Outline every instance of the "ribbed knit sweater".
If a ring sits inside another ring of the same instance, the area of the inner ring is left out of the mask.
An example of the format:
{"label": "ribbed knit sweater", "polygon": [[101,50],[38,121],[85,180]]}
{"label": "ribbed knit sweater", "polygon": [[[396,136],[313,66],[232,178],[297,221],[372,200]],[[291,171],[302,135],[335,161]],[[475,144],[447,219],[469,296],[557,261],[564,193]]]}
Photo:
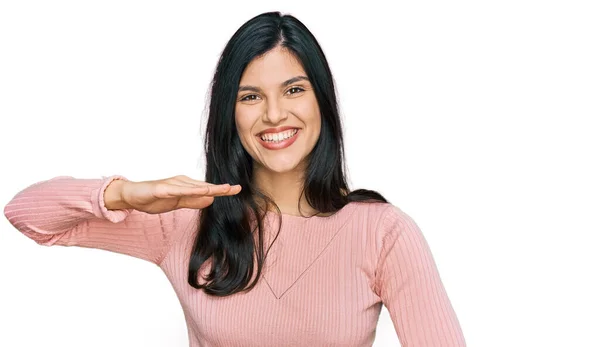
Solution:
{"label": "ribbed knit sweater", "polygon": [[[268,253],[262,275],[253,290],[224,297],[214,297],[192,287],[187,282],[189,261],[201,211],[196,209],[179,209],[159,214],[148,214],[134,209],[106,210],[103,197],[106,186],[115,179],[128,180],[124,176],[114,175],[97,179],[84,179],[62,176],[36,183],[20,191],[4,208],[4,215],[16,229],[39,244],[97,248],[128,255],[146,260],[160,267],[171,283],[181,303],[188,328],[189,346],[194,347],[237,347],[326,346],[363,347],[372,346],[382,305],[389,311],[398,337],[403,347],[457,347],[466,345],[459,322],[444,287],[429,247],[421,231],[412,218],[391,203],[351,202],[334,214],[326,217],[305,217],[283,214],[280,233]],[[265,242],[270,243],[279,226],[278,214],[268,211],[265,221]]]}

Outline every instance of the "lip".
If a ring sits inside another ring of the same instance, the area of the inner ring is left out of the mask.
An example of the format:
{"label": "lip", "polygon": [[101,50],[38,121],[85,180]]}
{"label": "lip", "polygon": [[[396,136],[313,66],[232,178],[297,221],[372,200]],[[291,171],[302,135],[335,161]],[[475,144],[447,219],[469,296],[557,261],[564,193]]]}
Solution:
{"label": "lip", "polygon": [[295,134],[291,137],[287,139],[277,143],[263,141],[260,136],[257,136],[259,142],[264,148],[272,150],[276,150],[285,148],[290,146],[295,142],[298,137],[300,133],[301,129],[297,128],[294,129],[298,129]]}
{"label": "lip", "polygon": [[298,127],[290,126],[283,126],[275,128],[271,128],[261,131],[263,132],[258,133],[257,136],[260,136],[267,133],[276,133],[281,132],[286,130],[295,129],[299,129]]}

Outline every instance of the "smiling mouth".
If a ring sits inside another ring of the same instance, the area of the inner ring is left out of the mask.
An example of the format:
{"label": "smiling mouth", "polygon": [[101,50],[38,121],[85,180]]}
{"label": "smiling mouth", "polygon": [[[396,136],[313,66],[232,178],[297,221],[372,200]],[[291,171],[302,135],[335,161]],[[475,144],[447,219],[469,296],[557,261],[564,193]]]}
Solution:
{"label": "smiling mouth", "polygon": [[263,138],[262,136],[257,136],[258,140],[261,145],[267,149],[274,150],[282,149],[288,147],[293,144],[299,135],[300,129],[298,128],[292,131],[287,133],[289,137],[279,140],[279,136],[274,136],[274,139]]}
{"label": "smiling mouth", "polygon": [[270,143],[277,143],[282,142],[295,136],[299,130],[300,129],[296,128],[291,131],[286,131],[281,133],[286,133],[286,137],[281,137],[277,135],[276,136],[272,136],[272,139],[268,137],[267,138],[267,134],[261,135],[259,135],[259,137],[262,141]]}

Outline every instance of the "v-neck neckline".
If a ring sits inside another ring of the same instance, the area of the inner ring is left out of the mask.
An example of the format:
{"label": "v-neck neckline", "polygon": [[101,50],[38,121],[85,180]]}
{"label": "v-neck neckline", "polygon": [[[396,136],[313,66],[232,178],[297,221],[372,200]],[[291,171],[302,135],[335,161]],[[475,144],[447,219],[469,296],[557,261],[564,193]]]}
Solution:
{"label": "v-neck neckline", "polygon": [[[358,206],[359,202],[350,202],[331,216],[316,216],[306,217],[282,214],[282,223],[279,235],[271,247],[267,256],[262,276],[275,297],[279,299],[293,287],[317,260],[328,247],[338,233],[349,221],[351,216]],[[276,212],[268,211],[264,218],[266,247],[270,245],[279,228],[279,218]]]}

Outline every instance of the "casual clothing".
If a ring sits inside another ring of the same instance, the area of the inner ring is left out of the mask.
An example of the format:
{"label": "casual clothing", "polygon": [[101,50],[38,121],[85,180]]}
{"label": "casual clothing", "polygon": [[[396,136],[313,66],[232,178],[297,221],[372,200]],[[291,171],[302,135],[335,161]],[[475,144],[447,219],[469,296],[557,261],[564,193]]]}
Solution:
{"label": "casual clothing", "polygon": [[[78,179],[68,176],[61,176],[34,184],[19,192],[5,207],[4,214],[16,229],[39,244],[97,248],[141,258],[159,266],[170,281],[181,303],[187,324],[190,347],[345,346],[363,347],[372,346],[382,305],[387,307],[402,347],[461,347],[466,345],[457,317],[445,290],[429,247],[420,229],[410,216],[391,203],[370,203],[352,202],[330,217],[282,215],[281,231],[268,253],[261,278],[253,290],[224,297],[210,296],[188,285],[188,265],[201,210],[181,209],[159,214],[149,214],[132,209],[108,211],[104,205],[103,192],[113,179],[127,179],[119,174],[99,179]],[[279,226],[278,215],[268,211],[265,223],[265,240],[270,244]]]}

